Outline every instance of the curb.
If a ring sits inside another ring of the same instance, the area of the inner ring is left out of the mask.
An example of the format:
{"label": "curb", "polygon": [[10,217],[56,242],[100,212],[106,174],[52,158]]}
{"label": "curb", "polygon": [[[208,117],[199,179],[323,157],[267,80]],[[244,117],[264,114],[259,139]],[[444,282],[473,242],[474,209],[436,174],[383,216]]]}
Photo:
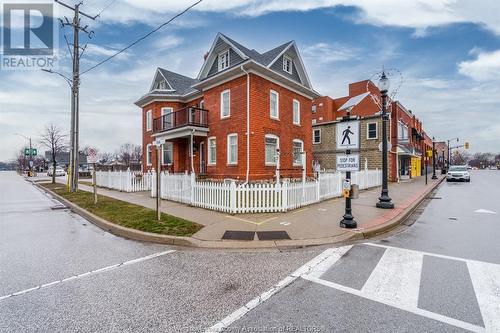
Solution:
{"label": "curb", "polygon": [[444,181],[445,177],[442,177],[436,184],[427,190],[416,200],[400,214],[386,222],[380,225],[356,232],[362,235],[365,239],[373,237],[397,227],[409,217],[420,205],[427,196],[431,193]]}
{"label": "curb", "polygon": [[225,240],[215,241],[211,241],[203,240],[191,237],[187,237],[164,235],[146,232],[121,226],[108,221],[87,211],[37,183],[32,182],[33,185],[42,191],[48,193],[67,207],[73,212],[83,217],[98,227],[117,236],[138,241],[155,243],[169,245],[183,246],[200,248],[223,249],[265,249],[276,248],[280,249],[293,248],[299,248],[315,246],[328,245],[366,239],[388,231],[396,227],[408,218],[421,203],[434,189],[440,185],[444,178],[443,178],[432,187],[426,191],[406,209],[402,213],[381,225],[364,230],[354,231],[347,231],[342,234],[330,237],[311,239],[264,241],[229,241]]}

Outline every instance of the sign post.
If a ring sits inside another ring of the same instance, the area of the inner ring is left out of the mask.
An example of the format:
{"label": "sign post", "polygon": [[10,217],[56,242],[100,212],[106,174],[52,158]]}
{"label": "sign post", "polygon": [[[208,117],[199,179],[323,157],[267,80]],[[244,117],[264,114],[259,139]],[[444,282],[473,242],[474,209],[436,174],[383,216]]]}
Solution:
{"label": "sign post", "polygon": [[92,180],[94,199],[94,205],[97,205],[98,198],[97,194],[96,173],[97,153],[95,149],[93,148],[89,148],[88,151],[88,155],[87,157],[88,163],[92,164],[93,168],[92,173]]}
{"label": "sign post", "polygon": [[163,141],[164,140],[158,139],[157,138],[155,142],[154,143],[157,149],[157,160],[156,181],[156,206],[157,220],[161,222],[161,187],[160,183],[161,179],[161,149]]}
{"label": "sign post", "polygon": [[336,125],[336,136],[337,150],[344,150],[346,154],[337,154],[336,169],[339,171],[346,171],[346,177],[343,183],[343,195],[346,200],[345,209],[345,213],[342,220],[340,222],[340,227],[347,228],[357,228],[357,223],[352,215],[351,194],[351,171],[355,171],[359,170],[359,154],[351,154],[351,149],[359,149],[360,127],[360,120],[351,120],[349,113]]}

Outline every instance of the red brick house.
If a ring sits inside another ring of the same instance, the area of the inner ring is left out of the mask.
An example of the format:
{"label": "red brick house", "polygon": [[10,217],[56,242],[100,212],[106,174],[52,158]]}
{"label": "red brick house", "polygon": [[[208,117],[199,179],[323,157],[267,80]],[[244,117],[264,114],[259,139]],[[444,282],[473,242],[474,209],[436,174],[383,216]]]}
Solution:
{"label": "red brick house", "polygon": [[[382,138],[381,99],[380,92],[377,86],[370,80],[365,80],[349,84],[348,95],[336,99],[326,96],[315,99],[312,106],[313,150],[313,157],[325,169],[334,170],[336,149],[335,144],[335,126],[342,117],[346,115],[348,109],[351,116],[356,116],[361,122],[361,148],[360,152],[361,164],[365,164],[370,169],[381,168],[382,162],[382,156],[379,148]],[[389,115],[388,132],[388,141],[391,147],[388,153],[389,180],[393,181],[420,176],[423,170],[425,161],[424,152],[432,147],[432,140],[424,133],[422,122],[410,111],[405,108],[400,102],[389,99],[387,111]]]}
{"label": "red brick house", "polygon": [[231,178],[243,181],[273,178],[278,167],[282,177],[301,177],[303,166],[308,175],[312,175],[312,144],[311,110],[312,100],[320,96],[313,90],[295,41],[289,42],[263,53],[249,49],[220,33],[215,38],[197,78],[190,78],[158,67],[148,93],[141,97],[135,104],[142,109],[143,148],[144,152],[143,170],[149,170],[156,166],[156,150],[152,143],[160,139],[162,143],[161,168],[175,173],[192,172],[212,178]]}

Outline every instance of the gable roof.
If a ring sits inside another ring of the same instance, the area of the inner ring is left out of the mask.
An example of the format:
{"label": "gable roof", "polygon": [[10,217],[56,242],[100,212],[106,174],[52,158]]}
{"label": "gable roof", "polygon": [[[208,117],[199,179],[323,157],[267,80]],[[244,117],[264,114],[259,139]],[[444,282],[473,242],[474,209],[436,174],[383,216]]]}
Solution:
{"label": "gable roof", "polygon": [[337,111],[341,111],[354,107],[360,103],[366,96],[370,95],[370,92],[365,92],[365,93],[358,95],[348,99]]}
{"label": "gable roof", "polygon": [[[199,81],[198,80],[161,68],[157,68],[157,71],[152,84],[150,91],[150,93],[157,94],[181,95],[185,95],[197,91],[191,86]],[[156,82],[158,75],[161,75],[165,80],[171,89],[158,91],[158,90],[154,91],[153,86],[154,82]]]}

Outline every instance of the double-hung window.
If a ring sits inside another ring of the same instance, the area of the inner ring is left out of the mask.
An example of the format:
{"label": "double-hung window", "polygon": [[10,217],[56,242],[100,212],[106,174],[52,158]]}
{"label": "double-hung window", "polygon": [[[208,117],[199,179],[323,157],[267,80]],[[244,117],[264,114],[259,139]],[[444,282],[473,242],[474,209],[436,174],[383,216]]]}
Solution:
{"label": "double-hung window", "polygon": [[285,55],[284,57],[283,55],[283,70],[289,74],[293,74],[293,62],[291,58]]}
{"label": "double-hung window", "polygon": [[230,55],[229,50],[226,50],[218,55],[218,71],[221,71],[229,67],[230,61]]}
{"label": "double-hung window", "polygon": [[226,118],[230,116],[230,90],[226,90],[221,93],[220,105],[221,107],[220,113],[221,111],[221,118]]}
{"label": "double-hung window", "polygon": [[152,110],[148,110],[146,113],[146,131],[151,131],[152,129]]}
{"label": "double-hung window", "polygon": [[168,165],[172,164],[173,158],[173,143],[171,142],[165,142],[162,146],[162,164],[164,165]]}
{"label": "double-hung window", "polygon": [[321,129],[313,129],[313,144],[320,144],[321,142]]}
{"label": "double-hung window", "polygon": [[277,136],[273,135],[266,135],[265,138],[265,165],[276,165],[277,163],[279,144],[279,139]]}
{"label": "double-hung window", "polygon": [[148,166],[152,165],[152,146],[151,144],[147,144],[146,149],[146,162]]}
{"label": "double-hung window", "polygon": [[371,123],[368,123],[367,126],[367,139],[376,139],[378,138],[377,127],[377,123],[375,122]]}
{"label": "double-hung window", "polygon": [[302,141],[298,139],[294,139],[293,142],[293,165],[296,166],[302,166],[303,145],[303,141]]}
{"label": "double-hung window", "polygon": [[299,101],[294,99],[293,102],[293,124],[298,125],[300,125],[300,103]]}
{"label": "double-hung window", "polygon": [[208,138],[208,165],[216,165],[216,139],[215,137],[212,137]]}
{"label": "double-hung window", "polygon": [[274,119],[279,119],[279,93],[273,90],[270,90],[270,117]]}
{"label": "double-hung window", "polygon": [[238,162],[238,138],[237,134],[229,134],[227,137],[227,164],[230,165],[236,165]]}

